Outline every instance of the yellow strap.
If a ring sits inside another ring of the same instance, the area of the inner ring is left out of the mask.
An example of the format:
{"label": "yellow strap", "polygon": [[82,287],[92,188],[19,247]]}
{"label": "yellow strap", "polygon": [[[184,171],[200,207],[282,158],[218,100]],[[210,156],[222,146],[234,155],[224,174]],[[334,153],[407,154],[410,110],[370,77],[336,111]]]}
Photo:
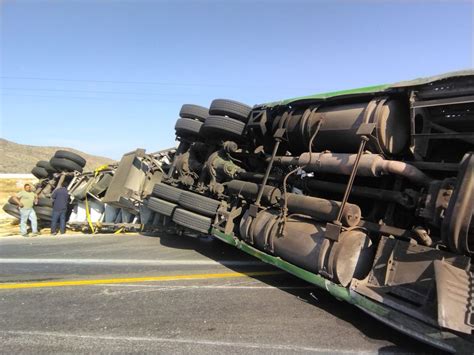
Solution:
{"label": "yellow strap", "polygon": [[109,165],[107,164],[103,164],[105,165],[100,166],[94,170],[94,176],[97,176],[100,171],[104,170],[109,168]]}
{"label": "yellow strap", "polygon": [[114,234],[118,234],[123,233],[121,232],[125,229],[123,227],[119,228],[116,232],[115,230]]}
{"label": "yellow strap", "polygon": [[86,194],[85,202],[86,210],[86,215],[87,221],[89,225],[90,229],[91,227],[92,234],[95,234],[96,232],[91,220],[89,209],[88,199]]}

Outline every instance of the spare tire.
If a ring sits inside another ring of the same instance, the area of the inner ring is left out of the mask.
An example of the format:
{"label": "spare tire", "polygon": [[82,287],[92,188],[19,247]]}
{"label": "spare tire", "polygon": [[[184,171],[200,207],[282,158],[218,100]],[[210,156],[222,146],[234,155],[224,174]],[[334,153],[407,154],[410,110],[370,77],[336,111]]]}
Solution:
{"label": "spare tire", "polygon": [[20,214],[18,206],[8,203],[3,206],[3,210],[10,215],[16,218],[20,219]]}
{"label": "spare tire", "polygon": [[181,118],[176,121],[175,127],[175,131],[177,136],[185,138],[192,137],[198,137],[202,126],[203,124],[202,122],[194,119],[186,118]]}
{"label": "spare tire", "polygon": [[80,166],[81,168],[85,166],[86,164],[86,160],[82,157],[75,153],[63,150],[58,150],[54,155],[55,158],[58,158],[67,159],[74,162]]}
{"label": "spare tire", "polygon": [[48,172],[44,168],[36,166],[31,170],[31,174],[33,174],[36,178],[41,179],[47,178],[49,176]]}
{"label": "spare tire", "polygon": [[50,222],[52,218],[52,214],[53,210],[51,207],[43,206],[35,206],[34,209],[38,218],[39,219],[45,221]]}
{"label": "spare tire", "polygon": [[53,168],[49,162],[47,161],[38,161],[36,165],[38,167],[44,168],[49,174],[53,174],[57,172],[57,170]]}
{"label": "spare tire", "polygon": [[220,200],[215,200],[211,198],[205,197],[189,191],[183,191],[179,198],[179,204],[183,207],[191,211],[204,215],[211,217],[215,216],[218,208],[220,204]]}
{"label": "spare tire", "polygon": [[203,122],[209,115],[209,110],[206,108],[201,106],[190,104],[184,104],[181,108],[179,115],[182,118],[187,118],[196,119]]}
{"label": "spare tire", "polygon": [[53,200],[51,198],[39,197],[38,200],[37,206],[53,207]]}
{"label": "spare tire", "polygon": [[237,119],[245,123],[247,123],[249,115],[252,109],[251,107],[245,104],[236,101],[224,99],[214,99],[211,104],[209,111],[210,115],[226,116]]}
{"label": "spare tire", "polygon": [[177,208],[174,212],[172,219],[176,224],[183,226],[192,230],[197,231],[203,233],[209,233],[212,223],[211,218],[205,217],[195,213],[179,208]]}
{"label": "spare tire", "polygon": [[63,171],[70,172],[75,171],[82,172],[82,167],[75,162],[71,160],[64,158],[53,157],[52,159],[51,157],[50,163],[52,167],[59,171]]}
{"label": "spare tire", "polygon": [[218,137],[217,138],[231,138],[241,139],[245,128],[245,123],[235,119],[227,117],[221,116],[209,116],[206,120],[202,126],[201,133],[203,137],[210,138],[216,138],[216,134]]}
{"label": "spare tire", "polygon": [[159,183],[154,186],[152,193],[153,196],[158,197],[171,202],[178,203],[180,196],[183,191],[183,190],[177,188],[163,183]]}

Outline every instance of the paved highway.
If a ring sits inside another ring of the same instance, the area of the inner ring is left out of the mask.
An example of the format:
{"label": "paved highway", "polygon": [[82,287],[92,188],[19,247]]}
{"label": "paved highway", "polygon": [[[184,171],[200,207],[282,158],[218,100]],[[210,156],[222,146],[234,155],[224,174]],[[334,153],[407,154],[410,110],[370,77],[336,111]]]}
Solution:
{"label": "paved highway", "polygon": [[0,349],[2,353],[24,352],[47,353],[58,352],[194,353],[198,354],[225,353],[353,353],[435,352],[432,348],[421,344],[372,319],[354,307],[334,299],[324,292],[274,268],[260,263],[239,251],[216,240],[201,240],[172,236],[153,237],[138,235],[119,235],[73,236],[62,237],[43,236],[34,238],[8,237],[0,238]]}

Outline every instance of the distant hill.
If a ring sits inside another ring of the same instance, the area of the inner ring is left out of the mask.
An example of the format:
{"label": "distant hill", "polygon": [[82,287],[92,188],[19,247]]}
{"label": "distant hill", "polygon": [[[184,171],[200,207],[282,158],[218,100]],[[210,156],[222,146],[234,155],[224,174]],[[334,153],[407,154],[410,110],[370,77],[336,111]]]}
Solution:
{"label": "distant hill", "polygon": [[65,150],[73,152],[83,157],[87,160],[85,171],[90,171],[102,165],[113,163],[114,160],[104,157],[96,156],[84,153],[80,151],[69,148],[59,147],[35,146],[25,145],[19,144],[0,138],[0,173],[29,173],[39,160],[49,160],[57,150]]}

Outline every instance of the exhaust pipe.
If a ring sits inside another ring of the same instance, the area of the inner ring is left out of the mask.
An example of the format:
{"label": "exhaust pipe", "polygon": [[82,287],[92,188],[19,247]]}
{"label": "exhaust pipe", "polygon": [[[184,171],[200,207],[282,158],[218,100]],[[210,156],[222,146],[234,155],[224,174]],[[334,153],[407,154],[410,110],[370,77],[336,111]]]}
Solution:
{"label": "exhaust pipe", "polygon": [[[285,166],[295,165],[303,167],[306,171],[336,174],[350,175],[356,160],[356,154],[348,154],[324,152],[320,153],[311,153],[306,152],[297,157],[279,157],[275,159],[275,164],[279,164]],[[384,159],[382,156],[375,154],[364,154],[361,157],[357,172],[357,176],[376,177],[390,174],[402,176],[406,178],[415,184],[425,186],[430,184],[432,180],[420,170],[413,166],[404,162]]]}
{"label": "exhaust pipe", "polygon": [[[287,208],[290,213],[306,215],[320,221],[326,221],[331,222],[336,220],[341,202],[308,196],[289,193],[287,196]],[[224,184],[229,195],[238,195],[248,200],[255,201],[261,185],[255,183],[238,180],[233,180]],[[346,226],[356,226],[359,222],[361,218],[361,209],[356,205],[347,203],[344,208],[341,222]],[[262,201],[266,205],[274,205],[280,202],[282,198],[281,191],[277,188],[266,184],[263,190]]]}

